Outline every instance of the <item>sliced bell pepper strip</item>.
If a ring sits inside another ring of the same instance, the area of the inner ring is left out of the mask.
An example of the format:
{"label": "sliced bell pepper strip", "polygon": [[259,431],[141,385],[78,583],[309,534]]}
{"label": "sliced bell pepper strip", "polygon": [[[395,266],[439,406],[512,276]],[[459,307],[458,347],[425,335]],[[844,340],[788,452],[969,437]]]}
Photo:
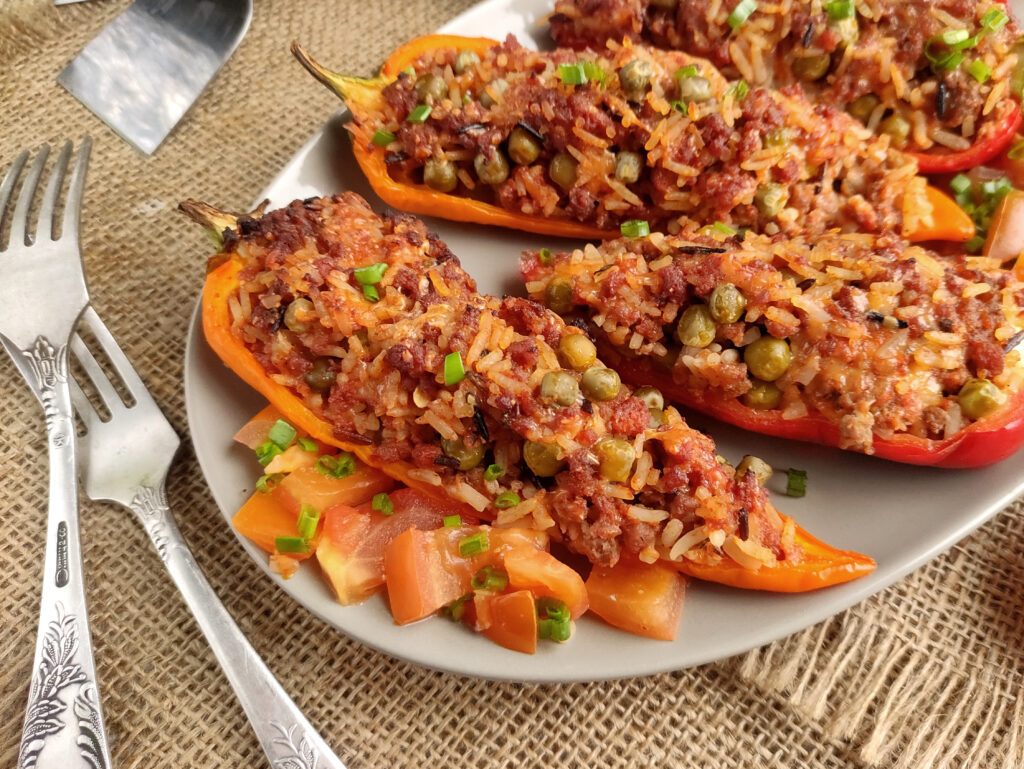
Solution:
{"label": "sliced bell pepper strip", "polygon": [[[436,488],[420,480],[410,472],[414,467],[406,462],[384,462],[374,454],[372,446],[350,443],[337,438],[331,425],[312,412],[295,393],[271,378],[242,340],[233,333],[229,299],[238,293],[241,265],[239,257],[228,255],[227,261],[222,262],[207,274],[202,300],[204,333],[208,342],[224,363],[245,381],[270,400],[290,423],[320,441],[352,452],[365,462],[429,495],[444,497]],[[862,555],[859,570],[847,568],[850,554],[839,550],[832,550],[836,557],[830,566],[826,556],[813,561],[821,571],[816,582],[807,576],[808,564],[781,562],[769,569],[763,569],[758,572],[768,576],[761,589],[772,590],[799,590],[801,585],[814,583],[816,587],[840,583],[856,577],[873,567],[872,560]],[[702,568],[701,578],[732,584],[738,579],[729,569],[722,571],[720,580],[716,576],[716,568]],[[762,584],[753,572],[748,581],[750,587]],[[205,222],[210,219],[193,209],[189,214]],[[790,572],[795,580],[787,587],[786,576]],[[467,508],[467,518],[477,514]]]}
{"label": "sliced bell pepper strip", "polygon": [[953,173],[976,167],[997,156],[1012,140],[1022,121],[1022,114],[1020,106],[1015,100],[1006,106],[1003,114],[995,121],[986,123],[983,129],[983,135],[966,150],[937,153],[930,152],[908,153],[917,159],[919,170],[925,174]]}
{"label": "sliced bell pepper strip", "polygon": [[[647,359],[625,359],[610,345],[598,344],[599,354],[618,371],[624,380],[639,385],[647,384],[658,387],[669,400],[680,403],[732,425],[766,435],[833,446],[839,446],[840,434],[838,426],[819,415],[812,414],[798,419],[784,419],[780,410],[757,410],[746,406],[739,399],[723,397],[711,388],[699,391],[681,387],[664,368]],[[1024,390],[1017,392],[994,413],[969,425],[951,438],[935,440],[904,434],[885,439],[876,436],[873,441],[874,456],[908,464],[949,468],[965,468],[986,466],[1007,458],[1024,446]]]}
{"label": "sliced bell pepper strip", "polygon": [[[568,220],[546,218],[540,215],[512,211],[472,198],[441,192],[409,179],[396,179],[389,171],[384,148],[374,145],[371,131],[354,120],[349,126],[353,136],[353,154],[374,191],[385,203],[403,211],[457,221],[502,226],[534,233],[565,237],[604,239],[619,236],[619,231]],[[395,51],[382,66],[380,74],[374,78],[351,77],[332,72],[318,63],[295,41],[291,46],[291,52],[314,77],[338,96],[354,113],[383,107],[383,89],[422,55],[437,49],[454,48],[471,51],[480,55],[499,43],[493,39],[440,35],[429,35],[412,40]],[[953,200],[935,188],[927,187],[926,197],[933,210],[915,218],[919,223],[915,229],[903,231],[904,236],[915,242],[934,240],[967,241],[976,234],[970,217],[957,206]],[[907,208],[913,204],[908,195]]]}

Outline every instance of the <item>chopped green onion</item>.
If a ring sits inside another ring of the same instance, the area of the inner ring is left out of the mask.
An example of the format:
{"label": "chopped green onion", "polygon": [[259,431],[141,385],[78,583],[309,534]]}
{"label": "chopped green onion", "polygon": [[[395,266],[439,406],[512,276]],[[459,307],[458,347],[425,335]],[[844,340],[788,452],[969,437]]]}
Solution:
{"label": "chopped green onion", "polygon": [[383,262],[379,262],[368,266],[357,268],[353,271],[353,275],[360,285],[371,285],[379,283],[387,270],[388,264]]}
{"label": "chopped green onion", "polygon": [[276,473],[272,474],[266,474],[257,479],[256,484],[256,490],[260,493],[269,493],[277,486],[284,477],[285,473]]}
{"label": "chopped green onion", "polygon": [[1024,140],[1020,140],[1011,147],[1007,154],[1008,159],[1017,160],[1024,159]]}
{"label": "chopped green onion", "polygon": [[466,537],[459,542],[459,552],[462,557],[469,558],[487,551],[489,548],[489,539],[488,534],[484,531],[479,532]]}
{"label": "chopped green onion", "polygon": [[444,385],[449,386],[457,384],[465,377],[465,371],[459,351],[447,354],[444,361]]}
{"label": "chopped green onion", "polygon": [[806,493],[807,475],[806,471],[791,468],[787,470],[787,480],[786,495],[792,497],[804,497]]}
{"label": "chopped green onion", "polygon": [[1008,23],[1009,19],[1008,15],[1000,9],[993,8],[984,14],[981,21],[981,25],[984,30],[989,33],[995,33],[999,31]]}
{"label": "chopped green onion", "polygon": [[474,590],[485,590],[498,592],[503,590],[508,586],[509,580],[508,573],[489,565],[483,567],[472,577],[471,584]]}
{"label": "chopped green onion", "polygon": [[711,226],[712,229],[722,234],[729,236],[733,236],[737,235],[737,231],[724,223],[716,220]]}
{"label": "chopped green onion", "polygon": [[583,63],[578,62],[574,64],[565,64],[559,65],[558,69],[559,77],[564,84],[571,85],[581,85],[587,83],[587,74]]}
{"label": "chopped green onion", "polygon": [[432,110],[430,105],[423,104],[418,106],[412,110],[407,118],[407,122],[416,123],[424,123],[430,115]]}
{"label": "chopped green onion", "polygon": [[268,440],[255,449],[256,456],[261,465],[265,466],[269,464],[273,458],[282,453],[282,448],[275,443]]}
{"label": "chopped green onion", "polygon": [[275,423],[271,428],[268,434],[268,439],[282,449],[288,448],[295,439],[297,434],[296,429],[286,421],[279,419]]}
{"label": "chopped green onion", "polygon": [[1005,177],[987,181],[981,185],[981,192],[986,198],[999,197],[1003,196],[1012,189],[1012,183]]}
{"label": "chopped green onion", "polygon": [[465,605],[472,597],[472,593],[467,593],[449,604],[443,607],[444,614],[454,621],[460,621],[464,615],[465,609]]}
{"label": "chopped green onion", "polygon": [[307,437],[299,438],[297,442],[301,449],[308,452],[314,452],[318,450],[318,445],[315,440]]}
{"label": "chopped green onion", "polygon": [[314,538],[321,513],[312,506],[308,504],[302,504],[299,517],[297,523],[297,529],[301,537],[307,540]]}
{"label": "chopped green onion", "polygon": [[494,506],[499,509],[506,509],[514,507],[520,503],[521,499],[517,493],[512,491],[508,491],[500,494],[494,499]]}
{"label": "chopped green onion", "polygon": [[444,528],[459,528],[462,524],[462,520],[460,515],[456,514],[454,515],[444,516],[442,520]]}
{"label": "chopped green onion", "polygon": [[650,232],[650,228],[649,223],[643,220],[631,220],[621,224],[620,231],[623,236],[633,238],[649,236]]}
{"label": "chopped green onion", "polygon": [[749,94],[749,87],[745,80],[741,79],[728,89],[727,94],[732,94],[735,101],[741,101]]}
{"label": "chopped green onion", "polygon": [[992,72],[986,63],[980,59],[976,59],[966,66],[967,71],[978,83],[983,83],[990,79]]}
{"label": "chopped green onion", "polygon": [[741,0],[728,17],[727,21],[731,29],[734,31],[744,24],[753,12],[757,9],[758,5],[757,0]]}
{"label": "chopped green onion", "polygon": [[965,29],[949,29],[937,35],[933,36],[932,40],[938,41],[948,46],[952,46],[967,41],[970,37],[969,32]]}
{"label": "chopped green onion", "polygon": [[582,63],[584,73],[586,80],[593,81],[603,84],[606,78],[606,73],[596,62],[586,61]]}
{"label": "chopped green onion", "polygon": [[694,65],[689,65],[679,69],[675,73],[674,77],[677,79],[698,76],[698,68]]}
{"label": "chopped green onion", "polygon": [[970,189],[972,183],[966,174],[960,173],[953,178],[950,182],[950,186],[954,193],[958,194],[962,194]]}
{"label": "chopped green onion", "polygon": [[536,601],[538,616],[538,638],[548,639],[560,642],[564,642],[570,639],[572,629],[571,624],[571,616],[565,603],[556,599],[542,597]]}
{"label": "chopped green onion", "polygon": [[380,298],[377,286],[373,285],[365,285],[362,287],[365,298],[373,302],[377,302]]}
{"label": "chopped green onion", "polygon": [[539,252],[539,259],[542,265],[549,266],[552,262],[553,255],[551,249],[547,248],[541,248]]}
{"label": "chopped green onion", "polygon": [[401,71],[408,76],[415,76],[415,71],[414,67],[410,65]]}
{"label": "chopped green onion", "polygon": [[373,144],[380,147],[384,147],[395,141],[396,137],[394,133],[384,130],[376,130],[371,140]]}
{"label": "chopped green onion", "polygon": [[677,111],[684,113],[687,113],[689,109],[689,104],[681,100],[671,100],[670,103],[671,107]]}
{"label": "chopped green onion", "polygon": [[277,536],[275,539],[275,548],[280,553],[307,553],[309,550],[309,544],[307,540],[301,537],[295,536]]}
{"label": "chopped green onion", "polygon": [[824,3],[824,8],[830,19],[836,21],[848,18],[853,18],[855,15],[855,4],[854,0],[834,0],[836,1]]}
{"label": "chopped green onion", "polygon": [[985,238],[976,235],[964,244],[965,250],[970,253],[976,253],[981,250],[985,243]]}
{"label": "chopped green onion", "polygon": [[391,516],[394,512],[394,506],[387,493],[377,493],[372,499],[372,509],[377,511],[386,516]]}
{"label": "chopped green onion", "polygon": [[338,479],[344,478],[352,475],[355,470],[355,461],[352,455],[347,453],[342,453],[336,456],[324,455],[319,457],[316,462],[315,466],[318,472],[327,477]]}
{"label": "chopped green onion", "polygon": [[495,480],[503,475],[505,471],[501,465],[495,464],[491,464],[484,470],[484,479],[487,481]]}

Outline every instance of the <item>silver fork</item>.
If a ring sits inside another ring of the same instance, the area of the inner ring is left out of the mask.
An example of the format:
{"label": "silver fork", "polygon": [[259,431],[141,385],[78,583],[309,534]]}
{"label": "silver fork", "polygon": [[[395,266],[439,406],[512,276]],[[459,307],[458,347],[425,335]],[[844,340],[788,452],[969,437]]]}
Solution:
{"label": "silver fork", "polygon": [[199,568],[168,509],[165,490],[166,476],[180,441],[119,346],[92,307],[85,309],[79,328],[89,330],[134,402],[130,407],[124,403],[97,360],[79,336],[72,337],[70,349],[111,417],[104,422],[77,381],[72,377],[72,395],[75,408],[87,431],[79,439],[81,458],[79,465],[86,493],[91,499],[115,502],[131,509],[138,517],[205,636],[234,689],[273,769],[345,769],[344,764],[336,757],[285,692],[232,619]]}
{"label": "silver fork", "polygon": [[[68,381],[68,339],[88,299],[78,241],[78,228],[83,189],[91,143],[87,137],[82,142],[71,178],[61,221],[55,214],[73,147],[70,141],[64,145],[46,184],[38,214],[38,233],[27,232],[33,202],[50,149],[44,145],[33,160],[10,218],[11,230],[7,248],[0,243],[0,258],[5,268],[0,287],[0,341],[42,406],[46,422],[50,470],[47,533],[38,635],[18,763],[18,767],[90,765],[99,769],[110,767],[87,619],[79,536],[74,431]],[[18,180],[30,154],[22,152],[0,184],[0,229]]]}

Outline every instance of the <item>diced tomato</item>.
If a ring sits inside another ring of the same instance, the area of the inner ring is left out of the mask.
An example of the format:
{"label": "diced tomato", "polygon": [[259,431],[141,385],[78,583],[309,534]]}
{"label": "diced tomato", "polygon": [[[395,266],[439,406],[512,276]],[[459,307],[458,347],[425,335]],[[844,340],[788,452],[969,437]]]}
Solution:
{"label": "diced tomato", "polygon": [[[293,537],[297,535],[297,526],[298,509],[285,504],[280,492],[280,487],[271,491],[254,493],[232,519],[233,525],[237,531],[251,540],[261,548],[271,554],[276,552],[275,542],[277,537]],[[289,554],[296,559],[302,560],[312,555],[312,546],[310,552],[301,554]]]}
{"label": "diced tomato", "polygon": [[591,610],[611,625],[635,634],[661,640],[675,640],[685,595],[685,579],[673,568],[662,563],[644,564],[637,561],[621,561],[612,568],[595,566],[586,582]]}
{"label": "diced tomato", "polygon": [[294,444],[276,456],[266,465],[264,472],[268,474],[289,473],[302,468],[315,467],[319,454],[315,451],[307,451],[298,445]]}
{"label": "diced tomato", "polygon": [[302,504],[307,504],[321,512],[336,504],[357,506],[370,500],[375,494],[389,491],[397,485],[394,480],[380,471],[356,461],[356,471],[344,478],[334,478],[323,474],[314,467],[304,467],[291,472],[282,479],[277,489],[282,501],[297,517]]}
{"label": "diced tomato", "polygon": [[547,552],[528,547],[518,547],[506,552],[503,559],[505,572],[508,574],[510,587],[530,590],[535,597],[549,596],[565,602],[574,620],[586,612],[589,604],[584,581],[577,572]]}
{"label": "diced tomato", "polygon": [[497,644],[515,651],[532,654],[536,651],[538,636],[538,621],[533,593],[529,589],[503,594],[487,594],[481,593],[474,596],[474,607],[480,633]]}
{"label": "diced tomato", "polygon": [[389,496],[394,512],[389,516],[373,510],[370,503],[355,507],[339,503],[328,508],[321,514],[322,528],[316,552],[317,559],[326,578],[333,589],[340,603],[347,605],[361,602],[384,586],[384,555],[387,544],[410,528],[425,530],[437,529],[442,526],[444,516],[453,513],[449,506],[415,490],[404,488],[392,492]]}
{"label": "diced tomato", "polygon": [[[406,624],[426,617],[471,591],[472,576],[487,564],[503,568],[503,556],[512,549],[525,546],[540,550],[547,548],[548,537],[541,532],[517,528],[497,529],[484,526],[463,528],[444,528],[433,531],[407,530],[389,543],[384,551],[384,564],[387,588],[392,612],[397,624]],[[460,554],[459,546],[462,541],[481,532],[486,533],[489,543],[487,551],[467,557]]]}
{"label": "diced tomato", "polygon": [[999,204],[991,220],[986,241],[983,250],[984,255],[1003,262],[1007,262],[1017,259],[1024,250],[1024,191],[1014,189],[1008,192]]}
{"label": "diced tomato", "polygon": [[283,417],[274,405],[268,405],[245,424],[234,436],[234,440],[254,450],[267,441],[270,430],[277,421]]}

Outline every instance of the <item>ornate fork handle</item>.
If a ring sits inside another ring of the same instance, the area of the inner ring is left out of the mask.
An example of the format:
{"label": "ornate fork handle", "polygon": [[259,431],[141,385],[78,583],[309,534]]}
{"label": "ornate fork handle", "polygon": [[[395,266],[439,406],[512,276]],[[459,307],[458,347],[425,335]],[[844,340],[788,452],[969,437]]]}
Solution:
{"label": "ornate fork handle", "polygon": [[48,340],[39,336],[34,345],[14,357],[45,411],[50,469],[47,534],[39,626],[28,703],[18,761],[19,769],[56,766],[88,766],[94,769],[108,769],[111,765],[105,734],[87,618],[79,535],[74,429],[67,375],[68,355],[66,343],[56,347]]}
{"label": "ornate fork handle", "polygon": [[138,487],[130,506],[139,518],[200,627],[238,697],[257,736],[274,769],[345,769],[344,764],[337,758],[289,697],[242,633],[215,593],[198,566],[168,509],[164,487],[160,485]]}

